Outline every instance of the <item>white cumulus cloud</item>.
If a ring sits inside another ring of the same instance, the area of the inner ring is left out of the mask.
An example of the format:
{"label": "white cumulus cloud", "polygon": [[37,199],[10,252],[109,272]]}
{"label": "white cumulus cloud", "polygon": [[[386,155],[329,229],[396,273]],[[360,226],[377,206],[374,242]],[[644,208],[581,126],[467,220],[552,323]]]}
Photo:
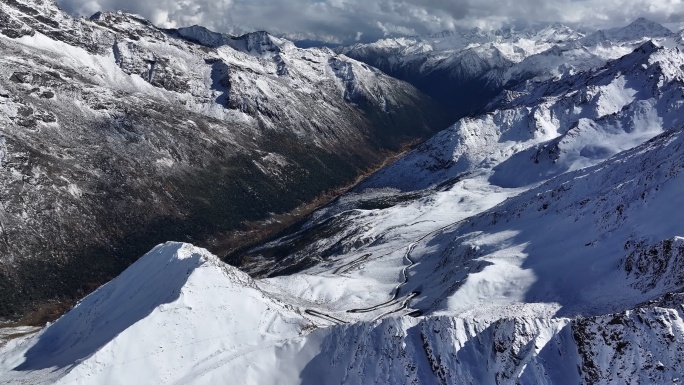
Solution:
{"label": "white cumulus cloud", "polygon": [[165,0],[56,0],[64,9],[72,13],[88,15],[100,10],[122,10],[142,15],[158,25],[166,27],[185,26],[197,24],[222,32],[237,33],[254,30],[266,30],[274,34],[283,34],[303,39],[349,42],[360,39],[367,41],[390,35],[409,35],[472,27],[495,28],[510,24],[523,25],[539,23],[559,22],[589,28],[600,28],[624,25],[641,16],[675,29],[684,28],[684,2],[680,0],[412,0]]}

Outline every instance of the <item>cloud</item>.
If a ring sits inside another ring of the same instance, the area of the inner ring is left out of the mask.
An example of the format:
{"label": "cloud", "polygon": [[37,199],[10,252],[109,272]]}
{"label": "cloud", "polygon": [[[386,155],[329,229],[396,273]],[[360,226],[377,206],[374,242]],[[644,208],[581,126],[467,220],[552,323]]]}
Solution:
{"label": "cloud", "polygon": [[195,24],[199,24],[215,30],[227,30],[234,27],[231,10],[234,5],[232,0],[150,0],[146,1],[132,0],[57,0],[58,4],[67,11],[76,14],[88,16],[98,11],[124,11],[139,14],[161,27],[169,27],[187,26]]}
{"label": "cloud", "polygon": [[199,24],[220,32],[237,33],[255,30],[264,30],[297,38],[344,42],[359,40],[369,41],[390,35],[413,35],[462,28],[496,28],[509,24],[526,25],[540,23],[559,22],[590,28],[598,28],[624,25],[639,17],[645,17],[673,28],[679,28],[683,22],[684,0],[435,0],[187,0],[57,0],[66,11],[87,16],[99,10],[122,10],[140,14],[160,26],[169,27]]}

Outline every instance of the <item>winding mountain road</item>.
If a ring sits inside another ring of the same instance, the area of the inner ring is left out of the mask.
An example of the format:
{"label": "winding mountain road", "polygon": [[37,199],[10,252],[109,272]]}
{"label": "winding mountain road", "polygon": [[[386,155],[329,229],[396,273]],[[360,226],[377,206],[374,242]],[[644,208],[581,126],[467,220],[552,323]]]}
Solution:
{"label": "winding mountain road", "polygon": [[[382,303],[365,308],[348,309],[346,313],[369,313],[376,310],[400,304],[400,306],[392,309],[374,318],[372,321],[378,320],[392,314],[400,312],[407,309],[411,300],[420,294],[420,292],[415,291],[403,296],[400,296],[401,289],[409,282],[409,269],[414,266],[416,262],[412,259],[411,254],[419,242],[430,236],[446,229],[460,222],[460,220],[436,229],[425,234],[409,244],[403,257],[410,263],[402,269],[402,280],[395,288],[391,299]],[[350,270],[360,265],[368,260],[372,255],[372,253],[368,253],[336,269],[333,274],[341,274]],[[349,322],[312,309],[306,309],[304,313],[339,324],[346,324]],[[423,313],[420,311],[415,311],[407,314],[414,316],[418,316]]]}

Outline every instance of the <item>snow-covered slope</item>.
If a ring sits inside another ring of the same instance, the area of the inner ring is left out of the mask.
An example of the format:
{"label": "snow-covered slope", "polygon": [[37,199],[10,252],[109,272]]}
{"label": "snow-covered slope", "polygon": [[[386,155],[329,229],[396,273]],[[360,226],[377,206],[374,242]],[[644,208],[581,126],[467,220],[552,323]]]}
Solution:
{"label": "snow-covered slope", "polygon": [[[364,384],[381,378],[383,382],[448,383],[552,383],[672,383],[682,377],[682,312],[681,293],[684,283],[680,267],[684,251],[681,202],[684,156],[684,129],[675,129],[597,166],[560,176],[477,216],[438,231],[408,246],[412,262],[406,284],[401,287],[400,295],[416,294],[403,314],[419,309],[421,318],[386,319],[379,323],[341,326],[322,332],[321,353],[307,368],[310,372],[327,373],[335,382]],[[371,258],[343,273],[353,279],[378,275],[383,257]],[[437,219],[435,212],[423,219]],[[372,250],[372,244],[357,253]],[[648,306],[639,305],[652,299]]]}
{"label": "snow-covered slope", "polygon": [[271,274],[291,271],[319,263],[319,258],[332,259],[339,255],[349,255],[349,260],[369,255],[379,256],[401,248],[435,230],[483,211],[553,176],[597,164],[620,152],[631,148],[667,130],[682,125],[682,67],[684,56],[678,48],[658,47],[651,43],[646,43],[632,53],[601,68],[566,78],[544,83],[526,92],[507,92],[491,105],[492,111],[477,117],[464,118],[359,185],[355,191],[341,198],[334,204],[316,213],[305,223],[285,237],[237,257],[241,265],[251,271]]}
{"label": "snow-covered slope", "polygon": [[[598,69],[543,83],[524,92],[507,93],[490,105],[494,110],[477,117],[463,119],[363,182],[356,190],[315,214],[287,235],[235,257],[235,261],[250,271],[265,274],[279,274],[305,269],[314,272],[352,273],[356,278],[382,285],[384,291],[392,293],[397,279],[384,273],[355,271],[370,264],[377,264],[377,269],[395,269],[407,262],[406,247],[414,252],[431,254],[430,263],[437,264],[450,241],[433,237],[447,227],[484,211],[553,177],[599,164],[668,130],[680,128],[682,124],[683,72],[684,56],[679,48],[666,48],[647,42],[629,54]],[[414,291],[423,292],[423,282],[443,282],[446,288],[433,284],[425,285],[442,292],[425,297],[427,301],[442,301],[448,291],[460,286],[470,271],[480,271],[488,266],[477,247],[457,245],[448,246],[467,258],[455,264],[460,271],[445,270],[444,264],[432,267],[440,276],[417,281]],[[586,190],[586,196],[565,203],[567,207],[595,200],[628,180],[611,182],[601,188],[608,175],[602,175],[578,190]],[[592,238],[581,242],[580,249],[568,248],[578,255],[588,251],[582,245],[594,242],[600,232],[581,220],[571,234]],[[608,218],[618,206],[627,204],[632,197],[624,197],[611,208],[592,208],[591,213],[601,212]],[[557,227],[553,224],[573,215],[564,212],[559,218],[546,216],[548,223],[540,220],[543,229]],[[522,229],[515,229],[494,237],[493,241],[510,242]],[[542,244],[561,244],[558,240],[571,237],[561,229],[556,233],[547,235],[554,240]],[[551,202],[542,202],[539,207],[525,203],[531,213],[547,209]],[[661,242],[679,234],[672,232],[653,242]],[[494,215],[510,221],[506,209]],[[626,168],[637,169],[642,161],[634,160]],[[357,295],[353,283],[349,283],[350,299]],[[579,219],[601,222],[601,218],[588,219],[585,212]],[[519,293],[525,293],[529,288],[520,282]],[[555,314],[559,309],[553,306],[545,314]],[[604,310],[610,303],[596,305]],[[534,242],[531,238],[516,246]],[[341,262],[346,268],[332,268]],[[422,252],[418,241],[426,243]],[[625,238],[620,245],[633,240]],[[598,300],[590,297],[587,304]],[[608,273],[603,269],[597,276]]]}
{"label": "snow-covered slope", "polygon": [[383,383],[432,384],[559,384],[676,383],[682,376],[681,340],[684,336],[683,314],[680,300],[669,307],[650,306],[613,315],[573,319],[508,318],[494,322],[448,317],[430,317],[421,319],[403,318],[386,319],[378,323],[364,323],[337,327],[317,332],[306,343],[314,346],[321,351],[305,368],[302,376],[304,384],[327,383],[354,384]]}
{"label": "snow-covered slope", "polygon": [[[415,285],[423,286],[422,294],[414,299],[413,306],[426,312],[446,312],[485,314],[489,306],[496,315],[522,313],[523,304],[553,304],[558,316],[591,315],[623,310],[672,291],[680,290],[683,280],[678,267],[681,250],[682,227],[678,220],[678,209],[683,203],[678,193],[682,188],[682,129],[677,129],[599,165],[560,176],[505,202],[481,215],[469,219],[427,238],[416,247]],[[417,290],[410,283],[404,290]],[[651,255],[651,250],[666,250]],[[434,282],[429,287],[422,282]]]}
{"label": "snow-covered slope", "polygon": [[117,384],[140,383],[187,384],[242,383],[246,384],[391,383],[454,384],[473,382],[480,384],[530,384],[611,383],[634,380],[640,383],[668,383],[680,379],[683,362],[679,343],[684,336],[682,294],[669,295],[633,310],[594,317],[558,318],[520,317],[496,320],[451,317],[389,318],[379,322],[367,322],[320,328],[305,318],[306,312],[301,303],[286,304],[276,299],[243,273],[224,264],[204,250],[185,244],[169,243],[157,247],[133,265],[118,278],[97,290],[59,320],[35,335],[13,340],[0,349],[0,380],[4,383],[59,384]]}
{"label": "snow-covered slope", "polygon": [[[381,171],[282,237],[238,256],[243,266],[258,274],[302,273],[267,280],[284,292],[313,301],[327,299],[316,311],[354,325],[335,326],[320,337],[321,354],[307,368],[309,373],[327,374],[337,383],[389,382],[442,383],[617,383],[621,382],[668,383],[680,379],[683,371],[681,301],[660,300],[678,297],[684,286],[680,267],[683,254],[682,198],[684,153],[682,52],[680,48],[646,42],[628,55],[596,69],[506,93],[490,104],[490,113],[464,119]],[[382,319],[392,315],[404,318],[366,324],[357,321]]]}
{"label": "snow-covered slope", "polygon": [[493,184],[504,187],[519,187],[542,181],[560,173],[592,165],[620,152],[633,147],[683,121],[682,112],[683,105],[682,92],[684,56],[679,48],[659,47],[649,41],[632,52],[600,68],[539,85],[525,92],[507,92],[490,104],[490,112],[476,117],[464,118],[448,129],[443,131],[397,162],[381,171],[364,183],[364,187],[394,187],[405,191],[423,189],[463,174],[493,170],[490,180]]}
{"label": "snow-covered slope", "polygon": [[[566,173],[474,217],[439,230],[412,242],[402,253],[411,264],[403,273],[405,280],[396,290],[399,301],[384,302],[370,291],[383,288],[381,277],[390,278],[392,254],[360,261],[334,260],[322,270],[311,269],[305,274],[255,281],[200,249],[173,243],[159,246],[117,278],[88,297],[65,316],[36,335],[10,342],[1,352],[2,379],[11,382],[112,384],[139,381],[147,383],[322,383],[467,383],[612,383],[629,380],[647,383],[675,382],[682,374],[681,342],[684,334],[681,294],[684,277],[680,268],[684,255],[679,211],[684,180],[684,129],[678,127],[594,167]],[[414,316],[364,323],[373,317],[410,313]],[[349,323],[321,329],[314,327]]]}
{"label": "snow-covered slope", "polygon": [[[479,177],[471,175],[436,189],[423,191],[420,195],[402,195],[359,193],[338,203],[293,234],[253,250],[244,257],[257,270],[263,267],[264,259],[275,258],[277,264],[266,264],[268,271],[280,271],[285,267],[315,265],[304,272],[324,276],[316,280],[322,287],[315,290],[331,290],[321,282],[337,282],[327,296],[338,296],[337,305],[326,311],[342,320],[356,319],[345,310],[361,308],[367,303],[383,303],[389,298],[367,292],[369,287],[377,287],[380,292],[390,293],[389,303],[362,313],[376,318],[392,313],[453,314],[488,319],[510,316],[596,315],[628,309],[642,302],[680,289],[683,281],[679,270],[681,226],[678,213],[680,202],[683,137],[682,128],[676,128],[633,150],[629,150],[595,166],[564,174],[494,206],[521,189],[505,189],[488,185]],[[300,290],[299,286],[289,289],[291,278],[279,276],[284,290]],[[396,274],[400,276],[398,288]]]}
{"label": "snow-covered slope", "polygon": [[[0,352],[0,379],[10,383],[64,383],[113,384],[134,382],[200,384],[230,381],[241,383],[418,383],[547,384],[636,382],[643,383],[671,383],[682,377],[681,341],[684,336],[681,266],[684,254],[679,208],[684,206],[679,194],[684,186],[684,128],[672,130],[596,166],[564,174],[476,216],[417,239],[398,252],[410,262],[402,274],[391,253],[358,261],[339,256],[317,269],[285,277],[254,280],[198,248],[174,243],[158,246],[113,281],[97,290],[55,323],[35,335],[10,341]],[[383,279],[396,281],[398,271],[406,280],[396,289],[398,301],[382,302]],[[398,318],[386,318],[391,314],[405,314]],[[379,316],[381,321],[367,322]]]}
{"label": "snow-covered slope", "polygon": [[4,196],[0,205],[0,318],[25,313],[28,304],[63,296],[80,296],[123,270],[133,257],[168,239],[192,240],[219,252],[229,247],[230,231],[243,227],[244,221],[259,221],[310,202],[325,191],[352,182],[356,176],[384,160],[383,150],[397,151],[406,140],[414,140],[442,127],[432,101],[408,84],[389,77],[366,65],[326,49],[297,49],[291,42],[259,32],[237,37],[219,36],[200,27],[164,31],[138,16],[124,13],[98,13],[89,19],[76,19],[64,13],[51,1],[0,1],[0,195]]}
{"label": "snow-covered slope", "polygon": [[247,275],[225,264],[205,250],[187,244],[167,243],[156,247],[119,276],[84,299],[66,315],[31,338],[21,341],[11,341],[0,357],[0,382],[15,383],[17,376],[25,383],[90,384],[175,383],[180,384],[257,383],[264,370],[280,373],[281,378],[270,383],[294,383],[296,368],[279,367],[278,357],[271,352],[288,341],[299,337],[302,332],[313,325],[289,306],[264,293]]}

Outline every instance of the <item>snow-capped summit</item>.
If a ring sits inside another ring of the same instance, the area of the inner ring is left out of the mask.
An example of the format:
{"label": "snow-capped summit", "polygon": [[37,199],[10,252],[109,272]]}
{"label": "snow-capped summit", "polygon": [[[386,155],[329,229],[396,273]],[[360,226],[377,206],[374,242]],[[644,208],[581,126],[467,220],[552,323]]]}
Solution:
{"label": "snow-capped summit", "polygon": [[267,55],[279,52],[282,46],[286,44],[294,48],[294,44],[286,40],[277,38],[264,31],[258,31],[256,32],[248,33],[234,39],[231,45],[234,48],[249,53],[261,55]]}
{"label": "snow-capped summit", "polygon": [[602,43],[616,44],[623,43],[627,43],[642,42],[646,40],[667,38],[674,36],[673,32],[661,25],[644,18],[639,18],[624,27],[619,27],[598,31],[587,36],[581,42],[586,45],[594,45]]}
{"label": "snow-capped summit", "polygon": [[[175,382],[179,383],[225,381],[234,376],[235,369],[241,365],[274,365],[276,357],[257,359],[250,358],[251,353],[283,340],[295,338],[310,323],[288,306],[261,291],[246,274],[225,264],[207,251],[188,244],[167,243],[154,248],[115,279],[86,297],[69,312],[35,336],[13,347],[13,354],[0,356],[0,379],[11,372],[27,374],[26,379],[56,383],[104,383],[115,384]],[[247,371],[238,376],[247,380],[251,369],[243,367]],[[198,371],[210,372],[203,380]]]}
{"label": "snow-capped summit", "polygon": [[204,27],[195,25],[190,27],[180,28],[168,30],[169,33],[176,34],[182,38],[208,47],[217,48],[223,46],[229,46],[237,50],[242,52],[259,56],[271,56],[276,54],[280,51],[280,47],[286,45],[294,47],[293,43],[287,40],[274,37],[265,31],[258,31],[249,33],[239,36],[233,36],[211,31]]}
{"label": "snow-capped summit", "polygon": [[194,26],[178,28],[174,30],[180,37],[197,43],[209,47],[215,48],[226,44],[226,41],[232,37],[232,36],[220,33],[214,32],[202,26],[196,25],[192,25]]}

